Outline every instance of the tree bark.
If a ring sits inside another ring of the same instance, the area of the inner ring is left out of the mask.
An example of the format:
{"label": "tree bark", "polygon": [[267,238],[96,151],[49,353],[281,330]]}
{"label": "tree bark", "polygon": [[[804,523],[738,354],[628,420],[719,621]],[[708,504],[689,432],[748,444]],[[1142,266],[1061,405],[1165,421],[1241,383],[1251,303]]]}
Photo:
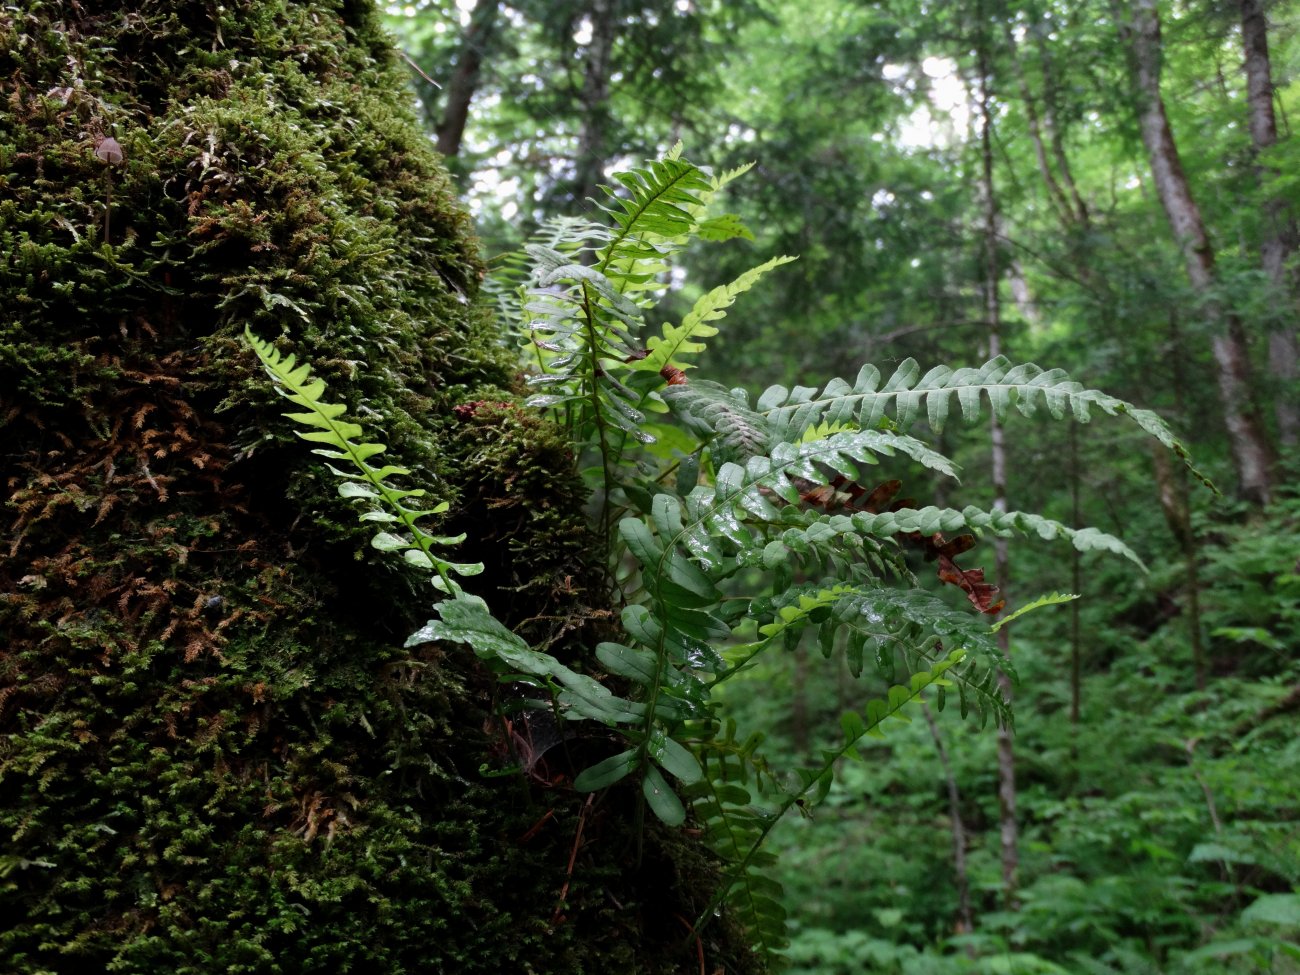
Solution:
{"label": "tree bark", "polygon": [[470,20],[463,33],[455,70],[448,84],[444,110],[436,128],[437,149],[445,157],[452,158],[458,156],[462,144],[471,104],[479,85],[483,60],[495,33],[499,15],[499,0],[478,0],[470,15]]}
{"label": "tree bark", "polygon": [[612,55],[617,25],[616,0],[591,0],[587,13],[590,20],[592,34],[584,62],[584,81],[580,96],[583,113],[583,125],[580,133],[575,171],[576,199],[581,206],[587,199],[598,199],[609,151],[608,140],[611,117],[608,104],[610,89]]}
{"label": "tree bark", "polygon": [[1214,251],[1180,159],[1160,88],[1161,42],[1157,0],[1131,0],[1131,17],[1119,27],[1127,35],[1140,99],[1139,123],[1160,201],[1183,255],[1190,282],[1214,328],[1211,347],[1241,495],[1256,505],[1266,504],[1272,496],[1274,455],[1268,434],[1253,400],[1251,374],[1245,330],[1239,316],[1222,306],[1213,294],[1216,277]]}
{"label": "tree bark", "polygon": [[[1283,307],[1283,312],[1268,334],[1268,366],[1276,389],[1274,412],[1280,444],[1293,448],[1300,439],[1300,396],[1297,392],[1297,360],[1300,356],[1295,323],[1298,305],[1297,282],[1294,275],[1288,273],[1287,266],[1297,244],[1297,229],[1294,217],[1284,200],[1274,197],[1264,202],[1264,236],[1260,243],[1261,263]],[[1278,142],[1266,20],[1260,0],[1240,0],[1244,62],[1250,132],[1256,152],[1264,152]],[[1257,164],[1256,170],[1262,184],[1269,174],[1263,164]]]}
{"label": "tree bark", "polygon": [[[982,241],[983,253],[983,295],[985,319],[988,324],[989,356],[1001,355],[1001,306],[999,292],[1001,273],[1000,236],[999,231],[1000,217],[994,179],[989,57],[987,36],[982,33],[978,43],[978,69],[981,164],[980,189],[984,210]],[[1014,743],[1010,730],[1000,726],[997,733],[1001,858],[1004,902],[1009,909],[1017,905],[1019,855]],[[995,415],[991,420],[991,463],[995,510],[1008,511],[1005,434],[1001,423]],[[1008,550],[1005,538],[995,538],[995,578],[1003,595],[1010,575]],[[1009,627],[1003,627],[998,633],[999,645],[1005,655],[1010,653]],[[1011,684],[1005,673],[999,673],[1000,688],[1009,701],[1012,691]]]}
{"label": "tree bark", "polygon": [[966,831],[961,813],[961,795],[938,724],[928,704],[923,701],[921,707],[937,750],[945,781],[949,807],[950,828],[953,842],[954,870],[954,882],[958,897],[958,907],[956,929],[957,934],[970,933],[974,928],[967,866]]}

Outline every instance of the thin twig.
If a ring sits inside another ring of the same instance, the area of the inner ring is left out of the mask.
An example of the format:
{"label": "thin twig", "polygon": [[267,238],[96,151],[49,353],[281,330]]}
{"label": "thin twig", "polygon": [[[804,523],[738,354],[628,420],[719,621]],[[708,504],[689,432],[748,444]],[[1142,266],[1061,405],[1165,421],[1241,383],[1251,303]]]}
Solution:
{"label": "thin twig", "polygon": [[586,818],[594,799],[595,794],[591,793],[587,798],[580,813],[574,842],[566,871],[566,878],[561,890],[551,923],[553,927],[559,924],[563,918],[562,910],[569,891],[578,851],[580,847],[585,826]]}
{"label": "thin twig", "polygon": [[419,74],[421,78],[431,85],[442,91],[442,86],[428,75],[405,51],[399,49],[398,52],[411,68]]}

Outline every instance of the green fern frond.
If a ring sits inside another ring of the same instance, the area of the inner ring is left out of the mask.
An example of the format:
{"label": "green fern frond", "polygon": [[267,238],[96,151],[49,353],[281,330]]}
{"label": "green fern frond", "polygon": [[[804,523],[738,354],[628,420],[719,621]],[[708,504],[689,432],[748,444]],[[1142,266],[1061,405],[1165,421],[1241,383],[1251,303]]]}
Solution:
{"label": "green fern frond", "polygon": [[959,648],[966,656],[950,668],[947,675],[962,695],[964,715],[973,705],[982,718],[993,716],[999,725],[1010,726],[1012,712],[995,679],[999,669],[1015,679],[1015,669],[992,638],[993,630],[982,617],[954,609],[927,591],[840,584],[824,588],[810,587],[792,590],[768,610],[758,600],[751,608],[751,617],[771,613],[771,620],[758,626],[760,639],[727,650],[728,670],[712,678],[711,687],[735,676],[779,641],[789,648],[804,631],[815,628],[822,655],[828,658],[841,643],[849,672],[855,679],[863,673],[865,659],[873,659],[878,675],[889,682],[896,679],[895,656],[901,657],[910,671],[930,670],[943,655]]}
{"label": "green fern frond", "polygon": [[688,431],[711,445],[717,460],[743,459],[766,453],[771,440],[771,430],[768,421],[750,407],[745,392],[739,389],[731,390],[710,381],[699,380],[686,384],[670,385],[661,390],[660,395],[671,411]]}
{"label": "green fern frond", "polygon": [[[707,924],[716,909],[725,903],[733,909],[753,936],[775,951],[784,943],[784,912],[767,909],[767,902],[780,895],[780,887],[753,870],[764,861],[763,844],[771,830],[791,809],[813,807],[825,798],[833,784],[835,767],[844,757],[862,759],[856,748],[864,737],[884,737],[880,727],[888,720],[910,720],[906,711],[929,688],[947,684],[946,673],[962,659],[962,651],[955,651],[928,670],[913,674],[905,684],[891,686],[885,698],[869,701],[862,713],[847,711],[841,719],[843,739],[837,747],[823,751],[821,765],[798,770],[799,785],[782,795],[775,809],[754,817],[744,808],[705,799],[705,809],[714,816],[705,837],[730,834],[744,837],[749,844],[727,859],[728,867],[721,886],[694,923],[697,932]],[[723,850],[734,851],[737,844],[729,840]],[[727,821],[729,816],[737,821],[734,827]]]}
{"label": "green fern frond", "polygon": [[417,523],[420,519],[445,512],[449,506],[445,501],[431,508],[412,508],[405,501],[426,496],[424,489],[397,489],[387,482],[389,477],[409,475],[410,470],[396,465],[372,466],[368,460],[387,451],[383,443],[357,442],[364,432],[361,426],[344,418],[346,405],[324,402],[325,382],[313,376],[309,364],[297,364],[294,355],[284,356],[246,327],[244,336],[275,385],[276,391],[290,402],[308,411],[283,414],[309,430],[295,432],[301,439],[323,445],[312,452],[331,460],[348,463],[350,471],[326,464],[342,482],[337,489],[343,499],[373,501],[373,505],[358,516],[360,521],[398,526],[403,535],[385,530],[375,534],[371,543],[377,550],[399,553],[410,566],[434,572],[434,586],[453,595],[461,590],[451,575],[472,576],[483,571],[482,563],[464,564],[443,560],[434,549],[463,542],[465,536],[445,537],[429,534]]}
{"label": "green fern frond", "polygon": [[776,436],[783,440],[797,440],[808,427],[825,421],[834,424],[852,422],[864,428],[876,427],[890,411],[901,429],[906,430],[920,417],[922,406],[932,431],[942,432],[954,396],[967,422],[980,418],[985,398],[994,417],[1004,420],[1011,403],[1025,416],[1032,416],[1042,406],[1057,420],[1071,413],[1077,422],[1088,422],[1093,406],[1110,415],[1125,414],[1142,430],[1182,458],[1194,475],[1210,487],[1214,486],[1192,467],[1186,450],[1159,416],[1105,393],[1083,387],[1058,369],[1044,370],[1033,364],[1012,365],[1001,355],[976,368],[935,367],[923,375],[914,359],[905,360],[882,387],[880,371],[870,364],[862,368],[853,384],[833,378],[821,391],[806,387],[771,386],[759,400],[757,408],[772,424]]}
{"label": "green fern frond", "polygon": [[1029,613],[1045,607],[1065,604],[1081,598],[1079,594],[1064,594],[1055,592],[1040,597],[1019,607],[1014,611],[1000,618],[990,627],[990,631],[995,633],[1013,621]]}
{"label": "green fern frond", "polygon": [[710,338],[718,334],[718,329],[709,323],[723,319],[738,296],[749,290],[771,269],[795,261],[795,257],[783,256],[774,258],[745,272],[729,284],[714,289],[702,296],[678,326],[665,324],[662,337],[651,337],[648,343],[649,356],[633,365],[634,369],[658,372],[670,364],[684,370],[692,367],[680,357],[699,354],[706,347],[699,339]]}
{"label": "green fern frond", "polygon": [[469,644],[479,658],[496,663],[503,672],[502,679],[513,683],[522,680],[557,691],[556,704],[569,719],[586,719],[614,725],[636,721],[641,718],[644,707],[619,697],[591,677],[574,671],[546,653],[533,650],[519,637],[493,616],[482,598],[461,592],[455,598],[438,603],[433,608],[440,618],[429,621],[407,639],[405,646],[410,647],[433,641],[447,641]]}
{"label": "green fern frond", "polygon": [[609,241],[599,254],[598,266],[602,272],[607,272],[619,263],[660,256],[653,241],[672,239],[688,233],[696,223],[692,210],[704,206],[700,194],[711,191],[710,183],[699,168],[677,157],[649,162],[648,167],[615,174],[615,178],[631,196],[623,197],[606,187],[609,203],[601,208],[613,218],[615,226]]}

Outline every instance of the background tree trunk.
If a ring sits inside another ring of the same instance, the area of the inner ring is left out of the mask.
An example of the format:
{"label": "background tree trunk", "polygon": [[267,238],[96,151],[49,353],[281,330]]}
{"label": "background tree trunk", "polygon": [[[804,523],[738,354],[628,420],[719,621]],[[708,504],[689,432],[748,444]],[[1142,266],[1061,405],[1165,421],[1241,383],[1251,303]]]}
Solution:
{"label": "background tree trunk", "polygon": [[617,26],[616,13],[616,0],[591,0],[587,14],[591,28],[591,39],[585,52],[584,81],[580,97],[583,112],[576,164],[576,199],[581,206],[589,199],[599,200],[608,153],[609,103],[612,54]]}
{"label": "background tree trunk", "polygon": [[[988,350],[990,358],[1001,355],[1001,308],[999,292],[1001,278],[1000,221],[994,176],[993,149],[993,112],[989,88],[991,75],[987,34],[981,33],[978,40],[978,97],[981,194],[984,206],[982,241],[984,314],[988,329]],[[1009,909],[1017,904],[1019,859],[1014,742],[1009,729],[1000,726],[997,732],[998,785],[1003,898]],[[995,415],[991,420],[991,475],[995,510],[1008,511],[1006,444],[1002,424]],[[996,583],[1004,596],[1010,575],[1007,541],[999,536],[994,542]],[[1010,654],[1009,627],[1003,627],[998,634],[999,646],[1004,654]],[[998,673],[1002,694],[1009,700],[1012,692],[1011,683],[1005,673]]]}
{"label": "background tree trunk", "polygon": [[472,100],[478,88],[482,64],[493,38],[500,12],[498,0],[478,0],[470,15],[470,20],[463,33],[456,67],[447,86],[444,110],[436,128],[438,151],[445,157],[456,157],[460,150]]}
{"label": "background tree trunk", "polygon": [[1215,262],[1213,249],[1184,171],[1160,89],[1161,58],[1160,24],[1156,0],[1132,0],[1130,19],[1117,19],[1128,36],[1140,102],[1139,123],[1158,194],[1172,231],[1183,252],[1188,277],[1215,329],[1211,344],[1225,420],[1229,434],[1241,495],[1255,504],[1266,504],[1271,497],[1274,457],[1268,434],[1253,402],[1251,373],[1245,333],[1240,317],[1214,298]]}
{"label": "background tree trunk", "polygon": [[[1262,265],[1283,307],[1277,323],[1270,329],[1268,343],[1269,370],[1276,386],[1275,413],[1279,443],[1293,448],[1300,439],[1300,396],[1298,392],[1300,345],[1297,341],[1296,316],[1299,307],[1295,275],[1287,272],[1287,266],[1296,249],[1297,229],[1293,215],[1284,200],[1274,197],[1264,202],[1264,234],[1260,244]],[[1274,146],[1278,139],[1266,20],[1260,0],[1241,0],[1241,17],[1249,126],[1254,147],[1261,152]],[[1260,164],[1256,169],[1262,182],[1269,174]]]}

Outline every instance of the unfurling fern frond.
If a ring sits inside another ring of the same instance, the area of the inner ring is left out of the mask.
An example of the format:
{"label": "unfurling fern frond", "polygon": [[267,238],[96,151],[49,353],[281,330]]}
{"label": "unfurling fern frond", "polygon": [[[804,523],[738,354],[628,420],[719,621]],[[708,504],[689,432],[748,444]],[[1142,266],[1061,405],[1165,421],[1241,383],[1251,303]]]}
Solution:
{"label": "unfurling fern frond", "polygon": [[431,508],[414,508],[405,502],[426,496],[424,489],[398,489],[388,482],[389,477],[409,475],[409,469],[394,465],[372,466],[368,460],[387,451],[384,443],[357,442],[364,432],[361,426],[345,418],[346,406],[322,400],[327,384],[312,375],[309,364],[297,364],[294,355],[282,356],[273,346],[246,328],[244,337],[275,384],[276,391],[292,403],[308,411],[283,414],[309,430],[296,432],[301,439],[324,445],[311,452],[348,465],[347,471],[327,463],[327,467],[342,480],[337,489],[341,497],[370,502],[359,517],[360,521],[392,526],[373,535],[372,546],[382,551],[399,553],[409,565],[433,572],[434,586],[453,595],[461,590],[452,575],[466,576],[481,573],[484,565],[453,563],[438,556],[436,549],[461,543],[465,536],[447,537],[428,534],[418,522],[423,518],[445,512],[449,506],[445,501]]}

